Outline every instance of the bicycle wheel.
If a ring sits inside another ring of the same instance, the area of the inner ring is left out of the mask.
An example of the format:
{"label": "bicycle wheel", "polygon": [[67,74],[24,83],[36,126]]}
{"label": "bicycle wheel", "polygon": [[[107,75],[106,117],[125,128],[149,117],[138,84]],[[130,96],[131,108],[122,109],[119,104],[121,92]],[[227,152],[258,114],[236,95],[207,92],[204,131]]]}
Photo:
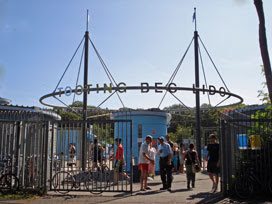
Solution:
{"label": "bicycle wheel", "polygon": [[86,189],[93,194],[100,194],[108,187],[109,183],[109,175],[108,177],[107,173],[97,172],[94,172],[90,173],[85,182]]}
{"label": "bicycle wheel", "polygon": [[0,181],[0,191],[4,194],[8,192],[14,192],[18,190],[19,186],[19,179],[13,174],[3,174],[5,175],[1,176]]}
{"label": "bicycle wheel", "polygon": [[248,180],[248,178],[243,177],[238,179],[235,182],[234,187],[235,193],[239,198],[244,199],[251,197],[253,193],[253,187],[252,183]]}
{"label": "bicycle wheel", "polygon": [[52,179],[52,186],[55,191],[60,193],[62,194],[66,194],[73,188],[75,181],[74,177],[69,172],[65,171],[59,171],[61,172],[57,172]]}

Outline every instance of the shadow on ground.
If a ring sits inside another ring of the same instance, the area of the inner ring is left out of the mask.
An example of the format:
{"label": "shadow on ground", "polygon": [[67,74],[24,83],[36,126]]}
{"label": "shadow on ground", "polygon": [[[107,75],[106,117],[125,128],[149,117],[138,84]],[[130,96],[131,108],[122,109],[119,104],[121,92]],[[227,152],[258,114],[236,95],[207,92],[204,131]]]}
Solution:
{"label": "shadow on ground", "polygon": [[201,201],[197,202],[198,204],[211,203],[216,203],[222,200],[224,200],[224,198],[225,198],[221,192],[216,193],[202,192],[200,193],[194,194],[190,196],[187,200],[193,201],[195,199],[202,199]]}

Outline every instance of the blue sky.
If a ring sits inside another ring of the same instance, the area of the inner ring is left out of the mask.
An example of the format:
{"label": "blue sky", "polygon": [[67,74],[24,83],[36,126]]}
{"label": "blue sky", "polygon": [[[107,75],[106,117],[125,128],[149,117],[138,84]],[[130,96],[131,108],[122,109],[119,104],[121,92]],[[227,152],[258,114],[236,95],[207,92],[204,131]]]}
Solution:
{"label": "blue sky", "polygon": [[[13,105],[20,105],[46,107],[39,103],[40,97],[53,91],[83,36],[86,29],[86,12],[89,8],[90,16],[89,29],[91,38],[103,59],[117,82],[124,82],[129,86],[139,86],[141,82],[147,82],[152,86],[156,81],[166,84],[193,37],[194,29],[192,18],[194,7],[197,7],[197,25],[199,34],[230,91],[244,98],[244,104],[255,104],[260,103],[257,91],[263,88],[261,83],[266,79],[262,76],[260,67],[262,63],[258,41],[258,20],[256,10],[252,0],[168,0],[57,0],[0,0],[0,97],[11,99]],[[151,91],[145,95],[138,91],[129,91],[124,94],[120,94],[125,106],[132,108],[148,108],[157,107],[163,95]],[[194,64],[193,47],[191,47],[174,81],[178,86],[191,87],[194,82]],[[89,83],[102,85],[109,82],[92,49],[89,56]],[[79,65],[80,53],[75,58],[61,82],[60,87],[75,86],[77,73]],[[222,83],[202,49],[205,70],[208,84],[220,87]],[[272,7],[272,0],[263,0],[265,9],[266,27],[269,49],[271,54],[271,45],[272,15],[270,11]],[[93,93],[88,96],[88,105],[99,105],[109,94]],[[176,95],[185,104],[190,107],[194,106],[194,94],[187,92],[181,92]],[[123,107],[115,94],[101,107],[116,108]],[[167,94],[161,108],[178,102],[173,96]],[[215,95],[212,100],[212,105],[216,104],[223,98]],[[73,97],[62,96],[62,100],[69,104]],[[50,104],[61,105],[56,99],[47,99]],[[207,103],[207,96],[201,94],[201,103]],[[235,99],[228,99],[224,105],[238,101]],[[203,76],[201,71],[200,84],[204,84]],[[83,80],[81,70],[80,85]],[[76,100],[82,100],[82,96],[78,96]]]}

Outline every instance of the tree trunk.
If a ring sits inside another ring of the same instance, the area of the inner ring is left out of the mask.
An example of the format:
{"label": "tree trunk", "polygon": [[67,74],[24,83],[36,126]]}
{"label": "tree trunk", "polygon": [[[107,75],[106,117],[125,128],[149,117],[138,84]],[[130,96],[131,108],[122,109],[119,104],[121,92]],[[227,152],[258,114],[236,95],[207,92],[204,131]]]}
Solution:
{"label": "tree trunk", "polygon": [[262,58],[264,67],[264,72],[265,74],[268,91],[269,96],[270,100],[270,104],[272,101],[272,80],[271,67],[269,55],[267,46],[267,42],[265,24],[265,19],[264,15],[263,4],[262,0],[254,0],[254,2],[257,12],[259,20],[259,41],[261,53]]}

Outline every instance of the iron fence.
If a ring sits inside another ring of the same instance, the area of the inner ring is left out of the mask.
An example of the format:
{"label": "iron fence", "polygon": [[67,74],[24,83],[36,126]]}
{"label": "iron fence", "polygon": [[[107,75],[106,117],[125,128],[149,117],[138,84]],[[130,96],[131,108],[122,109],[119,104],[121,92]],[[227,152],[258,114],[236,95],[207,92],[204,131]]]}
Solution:
{"label": "iron fence", "polygon": [[227,120],[221,120],[221,141],[220,141],[222,168],[222,189],[225,194],[237,193],[235,187],[237,181],[245,183],[243,188],[247,188],[249,182],[253,185],[252,193],[256,195],[271,194],[269,187],[272,176],[272,119],[229,119]]}
{"label": "iron fence", "polygon": [[47,158],[48,140],[47,140],[49,132],[48,131],[48,122],[16,121],[10,122],[12,121],[0,121],[0,157],[1,175],[8,174],[14,174],[19,180],[19,184],[21,189],[34,189],[38,190],[46,188],[46,174]]}
{"label": "iron fence", "polygon": [[[72,190],[81,191],[89,191],[93,193],[100,193],[106,191],[121,191],[132,192],[132,184],[131,180],[133,176],[132,165],[132,126],[131,121],[123,120],[111,120],[107,121],[55,121],[45,122],[23,121],[0,121],[0,177],[5,174],[11,174],[19,179],[19,189],[25,190],[29,189],[34,190],[54,190],[62,193],[66,193]],[[130,175],[126,179],[125,174],[118,172],[114,173],[116,145],[114,143],[115,138],[121,139],[124,150],[124,163],[128,164],[123,166],[123,171]],[[87,134],[83,135],[83,127],[87,127]],[[86,168],[82,167],[82,162],[85,157]],[[82,137],[86,137],[86,143],[82,144]],[[74,151],[71,151],[71,147],[74,147]],[[2,182],[0,182],[3,188]]]}
{"label": "iron fence", "polygon": [[[131,180],[132,176],[132,161],[132,154],[129,153],[132,152],[132,128],[131,121],[123,120],[110,120],[108,121],[89,121],[85,123],[84,121],[71,121],[67,122],[61,121],[55,121],[52,125],[51,151],[49,155],[50,159],[50,190],[54,190],[62,193],[66,193],[69,191],[89,191],[93,193],[100,193],[106,191],[121,191],[132,192],[132,184]],[[114,175],[114,165],[115,161],[114,157],[116,150],[114,143],[115,138],[121,139],[124,147],[124,160],[127,165],[123,167],[123,171],[131,175],[127,178],[122,174]],[[84,127],[87,127],[86,144],[82,144],[82,131]],[[82,165],[82,159],[86,158],[86,169]],[[82,148],[86,149],[86,152],[82,151]]]}

